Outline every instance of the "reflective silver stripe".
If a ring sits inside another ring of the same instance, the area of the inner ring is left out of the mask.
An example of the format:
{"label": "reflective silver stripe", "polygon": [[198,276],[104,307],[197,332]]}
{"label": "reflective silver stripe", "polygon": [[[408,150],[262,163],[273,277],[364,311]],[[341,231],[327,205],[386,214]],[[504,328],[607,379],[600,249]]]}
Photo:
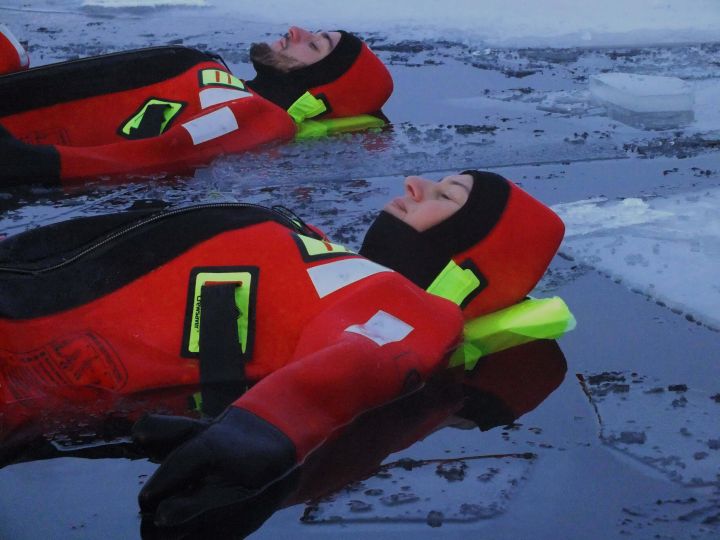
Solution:
{"label": "reflective silver stripe", "polygon": [[22,45],[12,33],[8,27],[0,22],[0,34],[4,35],[4,36],[16,50],[20,60],[21,67],[26,68],[29,66],[29,57],[27,52]]}
{"label": "reflective silver stripe", "polygon": [[345,329],[345,331],[359,334],[375,342],[380,346],[403,340],[414,328],[400,319],[381,310],[380,310],[367,321],[360,325],[353,325]]}
{"label": "reflective silver stripe", "polygon": [[200,91],[199,96],[200,104],[203,109],[222,103],[239,99],[251,97],[253,95],[248,92],[236,89],[226,88],[208,88]]}
{"label": "reflective silver stripe", "polygon": [[318,294],[321,298],[349,285],[374,274],[382,272],[390,272],[391,270],[378,264],[362,258],[351,258],[319,265],[308,269],[308,273]]}
{"label": "reflective silver stripe", "polygon": [[229,107],[224,107],[189,121],[181,125],[189,132],[195,145],[214,139],[238,129],[237,120]]}

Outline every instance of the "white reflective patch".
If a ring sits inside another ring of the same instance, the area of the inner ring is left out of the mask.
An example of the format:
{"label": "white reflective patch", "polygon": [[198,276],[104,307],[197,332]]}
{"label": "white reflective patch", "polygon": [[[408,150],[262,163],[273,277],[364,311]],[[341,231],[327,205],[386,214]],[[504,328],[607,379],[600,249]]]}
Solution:
{"label": "white reflective patch", "polygon": [[324,297],[346,286],[377,273],[392,271],[387,268],[366,259],[358,258],[351,258],[316,266],[308,269],[308,273],[320,298]]}
{"label": "white reflective patch", "polygon": [[238,125],[235,117],[229,107],[224,107],[187,122],[182,125],[190,134],[195,145],[211,140],[238,129]]}
{"label": "white reflective patch", "polygon": [[381,346],[386,344],[403,340],[414,328],[396,317],[380,310],[365,323],[361,325],[353,325],[345,329],[345,331],[359,334],[373,341]]}
{"label": "white reflective patch", "polygon": [[203,109],[222,103],[253,96],[248,92],[236,89],[224,88],[209,88],[204,90],[200,91],[199,96],[201,107]]}

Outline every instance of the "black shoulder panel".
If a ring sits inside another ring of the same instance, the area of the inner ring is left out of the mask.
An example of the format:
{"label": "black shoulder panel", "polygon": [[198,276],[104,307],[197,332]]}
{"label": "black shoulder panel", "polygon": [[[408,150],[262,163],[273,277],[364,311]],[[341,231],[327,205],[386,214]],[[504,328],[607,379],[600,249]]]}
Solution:
{"label": "black shoulder panel", "polygon": [[263,207],[238,205],[222,206],[207,205],[154,213],[143,211],[77,219],[33,230],[0,242],[0,317],[19,319],[42,316],[79,306],[114,291],[178,256],[195,245],[220,233],[267,221],[275,221],[287,226],[281,215]]}
{"label": "black shoulder panel", "polygon": [[194,49],[178,46],[149,48],[98,56],[41,66],[26,71],[0,76],[0,117],[88,97],[138,88],[177,76],[198,63],[214,60],[211,55]]}

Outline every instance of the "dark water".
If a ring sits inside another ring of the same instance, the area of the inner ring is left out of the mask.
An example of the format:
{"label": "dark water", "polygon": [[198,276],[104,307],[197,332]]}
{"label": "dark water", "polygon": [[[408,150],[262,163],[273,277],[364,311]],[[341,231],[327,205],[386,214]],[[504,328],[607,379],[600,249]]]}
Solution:
{"label": "dark water", "polygon": [[[577,329],[559,341],[567,362],[567,375],[541,405],[511,426],[486,431],[446,427],[385,458],[386,467],[322,500],[277,511],[252,538],[407,538],[410,534],[422,538],[715,538],[720,536],[720,430],[717,418],[720,411],[720,334],[573,260],[558,255],[536,293],[541,296],[558,294],[569,303],[579,322]],[[595,197],[665,196],[718,185],[717,130],[643,132],[610,121],[585,95],[588,74],[604,69],[711,79],[720,77],[716,45],[634,49],[493,50],[454,43],[401,41],[377,34],[371,41],[392,69],[397,89],[385,111],[395,125],[390,131],[291,144],[250,155],[224,158],[189,179],[149,182],[112,187],[97,185],[73,192],[39,189],[0,193],[0,232],[9,235],[64,219],[125,209],[140,201],[162,200],[176,206],[199,202],[246,201],[286,205],[339,240],[355,248],[376,209],[387,197],[400,192],[403,175],[422,171],[433,177],[468,167],[491,168],[515,180],[549,205]],[[144,460],[61,458],[11,465],[0,470],[0,538],[139,538],[140,524],[134,497],[155,466]],[[36,64],[148,45],[178,42],[219,51],[240,76],[249,72],[245,47],[268,31],[256,23],[233,23],[203,15],[212,32],[193,32],[193,11],[121,12],[32,13],[21,11],[0,11],[29,47]],[[393,412],[371,420],[371,426],[383,425],[397,437],[386,440],[358,429],[347,445],[379,460],[399,442],[412,420]],[[347,475],[362,461],[338,447],[332,455],[345,457]]]}

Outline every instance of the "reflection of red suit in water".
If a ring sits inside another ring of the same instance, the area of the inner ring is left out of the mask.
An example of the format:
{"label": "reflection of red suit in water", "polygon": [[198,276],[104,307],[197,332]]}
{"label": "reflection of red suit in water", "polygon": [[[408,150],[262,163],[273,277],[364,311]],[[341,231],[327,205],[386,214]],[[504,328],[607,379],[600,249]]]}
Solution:
{"label": "reflection of red suit in water", "polygon": [[[240,304],[247,330],[244,340],[245,378],[252,387],[234,404],[264,418],[288,435],[301,459],[333,431],[365,410],[373,408],[417,387],[430,375],[445,366],[446,355],[457,343],[462,331],[462,317],[455,304],[426,293],[396,273],[313,237],[311,231],[294,229],[267,209],[217,209],[190,212],[151,222],[50,271],[27,275],[6,272],[2,282],[0,333],[1,421],[5,438],[25,425],[56,428],[66,421],[96,421],[109,414],[124,415],[150,408],[152,393],[176,398],[162,403],[161,409],[181,413],[188,397],[201,386],[197,342],[196,290],[207,291],[229,281],[234,295],[246,290],[250,293]],[[45,267],[72,257],[78,247],[119,218],[110,216],[93,221],[92,233],[78,221],[3,242],[4,255],[15,260],[25,252],[25,267]],[[63,239],[74,238],[77,244],[63,251],[53,247]],[[212,400],[213,371],[210,367],[204,398]],[[38,264],[31,261],[33,248],[50,255]],[[237,330],[237,320],[224,321]]]}
{"label": "reflection of red suit in water", "polygon": [[[458,423],[461,419],[470,421],[484,431],[509,424],[534,409],[554,391],[564,379],[567,367],[563,354],[556,342],[549,340],[540,340],[493,354],[482,359],[476,367],[459,379],[451,374],[435,377],[420,391],[363,415],[350,425],[339,437],[312,454],[300,471],[300,481],[285,504],[293,504],[324,496],[330,491],[373,474],[388,455],[402,450],[427,436],[444,424]],[[441,459],[450,456],[435,456]]]}
{"label": "reflection of red suit in water", "polygon": [[[446,370],[431,378],[421,390],[362,414],[334,437],[308,456],[307,460],[292,473],[272,483],[262,490],[251,491],[218,519],[205,522],[202,532],[213,537],[241,537],[260,526],[277,508],[326,497],[329,493],[351,482],[355,482],[394,465],[381,465],[389,454],[400,451],[444,425],[457,425],[458,421],[466,428],[474,424],[484,431],[497,426],[506,425],[538,406],[563,380],[567,366],[561,350],[554,341],[543,340],[532,342],[485,357],[459,380],[456,373]],[[147,418],[138,424],[141,439],[155,456],[161,455],[204,429],[203,425],[192,420],[157,416],[153,419]],[[409,453],[402,466],[406,471],[422,463],[415,462]],[[442,453],[433,461],[456,460],[458,455]],[[311,506],[303,519],[313,520]],[[413,485],[411,472],[403,483]],[[462,455],[462,460],[472,459],[476,456]],[[521,454],[526,459],[533,454]]]}

